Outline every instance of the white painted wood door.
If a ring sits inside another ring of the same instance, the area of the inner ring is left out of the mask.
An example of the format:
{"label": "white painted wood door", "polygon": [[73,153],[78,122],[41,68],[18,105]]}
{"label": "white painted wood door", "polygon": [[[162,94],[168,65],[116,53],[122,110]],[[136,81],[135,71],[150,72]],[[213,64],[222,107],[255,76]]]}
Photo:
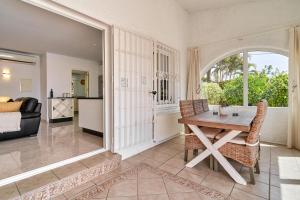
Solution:
{"label": "white painted wood door", "polygon": [[151,92],[153,89],[153,41],[150,39],[117,27],[113,27],[113,43],[114,59],[113,67],[114,113],[114,152],[120,152],[123,150],[137,145],[141,145],[148,142],[151,143],[153,139],[153,96]]}

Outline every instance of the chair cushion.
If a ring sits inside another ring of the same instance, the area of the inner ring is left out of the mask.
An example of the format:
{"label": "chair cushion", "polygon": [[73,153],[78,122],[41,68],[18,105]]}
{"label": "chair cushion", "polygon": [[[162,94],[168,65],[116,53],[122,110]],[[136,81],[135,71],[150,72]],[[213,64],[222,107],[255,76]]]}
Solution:
{"label": "chair cushion", "polygon": [[222,132],[222,129],[213,128],[207,127],[199,127],[200,129],[208,138],[213,139],[219,134]]}
{"label": "chair cushion", "polygon": [[20,110],[23,113],[29,113],[34,112],[34,110],[38,103],[38,100],[34,98],[28,97],[22,97],[24,98],[19,98],[14,101],[21,101],[23,102],[21,107]]}
{"label": "chair cushion", "polygon": [[[230,143],[244,145],[246,145],[246,141],[247,135],[245,132],[241,132],[240,134],[231,140],[230,139]],[[230,132],[230,130],[226,130],[216,136],[216,139],[220,140],[218,139],[220,139]]]}
{"label": "chair cushion", "polygon": [[41,113],[33,112],[31,113],[22,113],[22,119],[36,118],[41,116]]}

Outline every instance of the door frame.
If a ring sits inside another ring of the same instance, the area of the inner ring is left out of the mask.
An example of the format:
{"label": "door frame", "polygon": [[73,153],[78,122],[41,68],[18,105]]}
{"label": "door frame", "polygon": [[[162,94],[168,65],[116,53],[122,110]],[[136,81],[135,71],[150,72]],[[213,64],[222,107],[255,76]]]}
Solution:
{"label": "door frame", "polygon": [[103,62],[102,64],[103,68],[104,81],[103,84],[104,94],[105,98],[103,99],[104,107],[104,112],[103,116],[104,120],[104,133],[103,137],[104,144],[103,148],[84,154],[65,160],[42,167],[29,171],[20,174],[4,179],[0,180],[0,187],[6,185],[40,174],[62,166],[70,164],[75,162],[104,152],[109,150],[113,151],[113,147],[111,143],[113,136],[113,130],[112,101],[112,76],[111,61],[112,57],[111,52],[111,25],[98,20],[93,18],[74,10],[67,7],[61,5],[52,1],[30,0],[21,0],[21,1],[54,13],[84,24],[100,30],[103,32],[102,36],[103,52],[102,50]]}

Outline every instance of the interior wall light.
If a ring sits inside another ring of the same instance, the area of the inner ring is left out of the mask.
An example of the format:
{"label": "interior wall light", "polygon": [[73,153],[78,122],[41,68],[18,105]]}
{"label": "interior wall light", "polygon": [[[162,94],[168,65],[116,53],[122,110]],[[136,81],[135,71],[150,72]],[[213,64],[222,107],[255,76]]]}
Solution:
{"label": "interior wall light", "polygon": [[2,77],[5,79],[10,79],[11,75],[10,71],[8,69],[4,69],[2,72]]}

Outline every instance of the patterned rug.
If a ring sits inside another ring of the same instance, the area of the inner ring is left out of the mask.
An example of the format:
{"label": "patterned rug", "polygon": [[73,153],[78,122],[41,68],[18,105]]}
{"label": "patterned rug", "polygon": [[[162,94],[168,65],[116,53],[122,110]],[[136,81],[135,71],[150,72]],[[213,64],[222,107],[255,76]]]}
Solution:
{"label": "patterned rug", "polygon": [[73,199],[80,200],[85,200],[89,199],[98,200],[135,200],[139,199],[144,200],[178,200],[185,199],[192,200],[201,199],[210,200],[220,200],[229,199],[228,197],[221,193],[195,183],[162,170],[150,166],[144,163],[142,163],[128,170],[103,182],[99,185],[93,187],[82,193]]}

